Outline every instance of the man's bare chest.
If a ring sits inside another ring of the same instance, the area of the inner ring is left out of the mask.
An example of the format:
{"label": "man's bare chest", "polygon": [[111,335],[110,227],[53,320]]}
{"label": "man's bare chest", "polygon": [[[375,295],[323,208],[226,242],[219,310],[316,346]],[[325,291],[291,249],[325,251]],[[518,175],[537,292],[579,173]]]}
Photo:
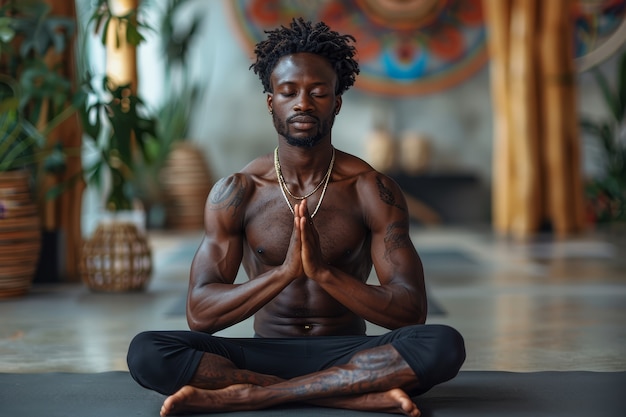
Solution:
{"label": "man's bare chest", "polygon": [[[352,259],[363,256],[363,252],[369,250],[368,242],[369,234],[360,217],[351,210],[347,210],[340,205],[328,201],[325,207],[320,207],[316,215],[312,220],[324,261],[333,264],[342,264]],[[269,266],[275,266],[283,263],[287,254],[293,234],[294,218],[285,201],[278,200],[265,204],[263,209],[254,210],[247,218],[245,229],[246,242],[248,253],[254,257],[256,261]]]}

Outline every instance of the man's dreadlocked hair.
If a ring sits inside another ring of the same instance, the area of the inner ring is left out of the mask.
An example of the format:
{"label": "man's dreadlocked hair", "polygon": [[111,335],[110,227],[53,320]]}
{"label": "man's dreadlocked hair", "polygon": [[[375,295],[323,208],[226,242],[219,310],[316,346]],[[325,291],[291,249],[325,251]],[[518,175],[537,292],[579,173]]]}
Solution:
{"label": "man's dreadlocked hair", "polygon": [[356,39],[350,35],[343,35],[331,30],[323,21],[314,25],[310,22],[305,22],[302,18],[294,19],[293,19],[289,28],[282,26],[278,29],[267,31],[268,36],[267,40],[261,41],[256,46],[255,51],[257,62],[250,66],[259,77],[264,87],[264,92],[271,92],[270,75],[279,59],[286,55],[303,52],[313,53],[325,57],[334,69],[337,75],[337,83],[336,94],[341,94],[349,89],[354,83],[359,70],[358,64],[354,57],[356,48],[348,43]]}

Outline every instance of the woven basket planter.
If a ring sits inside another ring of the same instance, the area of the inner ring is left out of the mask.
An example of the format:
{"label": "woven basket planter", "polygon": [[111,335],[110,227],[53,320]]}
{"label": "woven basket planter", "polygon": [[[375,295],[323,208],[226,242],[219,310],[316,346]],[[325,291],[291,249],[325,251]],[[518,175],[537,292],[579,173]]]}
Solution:
{"label": "woven basket planter", "polygon": [[167,216],[166,223],[169,228],[184,230],[202,230],[204,223],[204,209],[207,197],[213,183],[210,171],[202,150],[188,141],[176,142],[160,175],[165,197]]}
{"label": "woven basket planter", "polygon": [[81,275],[84,282],[94,292],[121,292],[140,291],[144,290],[151,277],[152,269],[152,260],[151,251],[146,238],[137,228],[134,224],[127,222],[107,222],[99,225],[91,238],[84,243],[81,264]]}
{"label": "woven basket planter", "polygon": [[37,209],[29,184],[30,174],[26,171],[0,172],[0,298],[14,297],[24,295],[31,288],[40,254],[41,242],[40,220]]}

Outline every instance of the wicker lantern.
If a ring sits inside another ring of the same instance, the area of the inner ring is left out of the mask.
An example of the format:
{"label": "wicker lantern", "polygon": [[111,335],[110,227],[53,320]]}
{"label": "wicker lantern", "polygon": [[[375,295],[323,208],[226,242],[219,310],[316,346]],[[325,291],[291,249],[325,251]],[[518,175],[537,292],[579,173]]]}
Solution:
{"label": "wicker lantern", "polygon": [[84,282],[91,290],[101,292],[113,292],[142,291],[150,280],[152,269],[152,261],[151,252],[145,237],[134,224],[127,222],[103,222],[97,228],[93,236],[84,243],[81,265],[81,273]]}

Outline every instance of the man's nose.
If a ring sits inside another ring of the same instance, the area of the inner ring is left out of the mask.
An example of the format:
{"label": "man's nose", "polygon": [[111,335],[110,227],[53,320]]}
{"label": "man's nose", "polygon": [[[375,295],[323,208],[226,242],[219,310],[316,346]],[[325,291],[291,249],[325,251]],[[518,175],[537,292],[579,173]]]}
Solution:
{"label": "man's nose", "polygon": [[311,97],[306,93],[302,93],[298,94],[297,99],[294,105],[294,111],[299,112],[308,112],[313,110],[313,106]]}

